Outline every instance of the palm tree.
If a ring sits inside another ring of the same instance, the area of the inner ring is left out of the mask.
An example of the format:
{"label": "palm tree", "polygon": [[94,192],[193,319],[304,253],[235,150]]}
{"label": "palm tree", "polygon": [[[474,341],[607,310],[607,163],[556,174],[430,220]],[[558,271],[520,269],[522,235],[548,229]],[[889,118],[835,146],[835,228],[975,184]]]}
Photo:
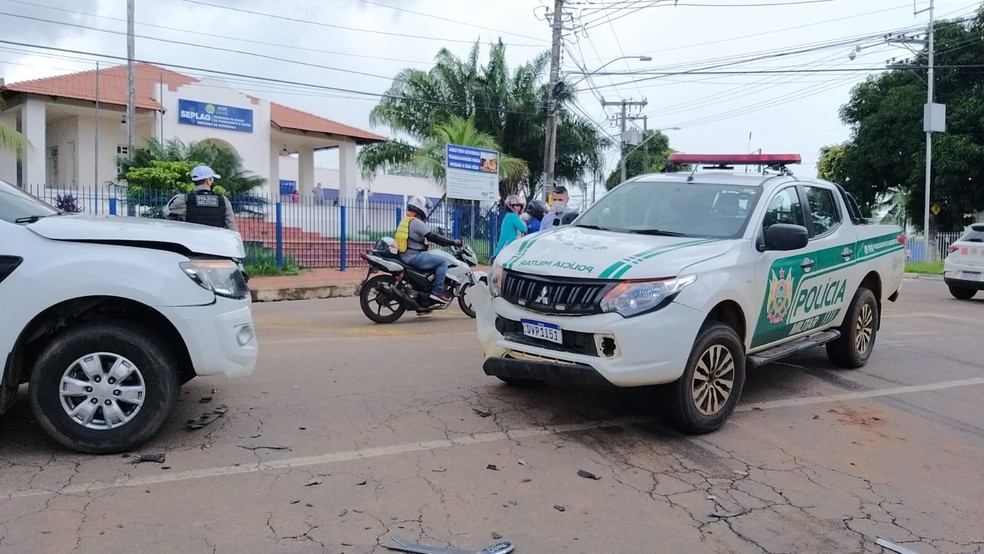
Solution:
{"label": "palm tree", "polygon": [[[0,150],[12,151],[18,158],[22,157],[30,146],[30,144],[24,135],[7,125],[0,122]],[[5,109],[5,105],[0,98],[0,113]]]}
{"label": "palm tree", "polygon": [[[452,117],[471,118],[477,131],[491,136],[498,143],[502,153],[525,161],[528,170],[521,178],[503,180],[500,191],[503,195],[521,190],[531,197],[540,186],[543,172],[547,88],[544,82],[550,54],[544,52],[510,72],[505,56],[505,46],[501,40],[491,46],[487,63],[483,66],[479,64],[479,43],[474,45],[466,58],[460,59],[444,48],[436,55],[434,67],[427,71],[407,68],[399,72],[384,97],[370,114],[370,124],[383,124],[408,136],[410,140],[395,140],[365,148],[359,158],[364,175],[371,176],[376,170],[410,163],[416,150],[411,141],[422,145],[431,138],[436,126],[450,121]],[[574,97],[566,87],[560,86],[557,91],[559,100],[556,174],[559,179],[574,185],[586,172],[601,166],[603,152],[609,142],[589,121],[573,114],[568,109]]]}
{"label": "palm tree", "polygon": [[210,166],[222,178],[216,183],[229,193],[247,193],[256,187],[261,186],[265,183],[265,179],[243,169],[241,159],[235,152],[208,141],[199,141],[186,144],[178,139],[172,139],[162,143],[154,138],[149,138],[144,147],[134,149],[132,159],[120,157],[120,173],[118,178],[123,180],[130,169],[150,166],[153,161],[174,162],[187,162],[193,165],[202,164]]}

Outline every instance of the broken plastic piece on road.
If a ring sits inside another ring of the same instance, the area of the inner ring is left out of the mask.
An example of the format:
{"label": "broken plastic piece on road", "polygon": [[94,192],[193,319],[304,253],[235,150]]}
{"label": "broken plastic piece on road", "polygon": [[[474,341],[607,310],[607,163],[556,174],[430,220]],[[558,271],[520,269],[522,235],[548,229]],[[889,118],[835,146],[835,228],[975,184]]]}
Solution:
{"label": "broken plastic piece on road", "polygon": [[395,535],[390,538],[395,545],[384,544],[383,546],[388,549],[421,554],[507,554],[514,551],[514,546],[509,541],[502,541],[485,547],[480,550],[467,550],[449,547],[441,547],[425,545],[411,542],[405,538]]}
{"label": "broken plastic piece on road", "polygon": [[486,418],[492,416],[493,414],[491,411],[483,410],[477,408],[473,408],[473,411],[478,415],[483,418]]}
{"label": "broken plastic piece on road", "polygon": [[261,450],[262,449],[284,451],[288,451],[292,449],[288,446],[272,445],[237,445],[241,448],[253,451]]}
{"label": "broken plastic piece on road", "polygon": [[577,470],[577,475],[583,478],[594,480],[600,480],[601,477],[591,472],[584,470]]}
{"label": "broken plastic piece on road", "polygon": [[908,548],[898,544],[892,542],[880,537],[878,537],[874,543],[879,546],[897,553],[900,554],[920,554],[914,550]]}
{"label": "broken plastic piece on road", "polygon": [[726,518],[735,517],[746,513],[746,509],[742,507],[739,507],[731,511],[727,511],[720,507],[708,515],[719,518]]}
{"label": "broken plastic piece on road", "polygon": [[202,415],[195,419],[187,420],[187,428],[190,430],[195,430],[200,429],[212,423],[216,420],[225,415],[229,411],[229,407],[224,404],[222,404],[213,409],[212,411],[203,413]]}
{"label": "broken plastic piece on road", "polygon": [[131,463],[136,464],[146,462],[161,463],[165,462],[165,453],[143,453],[138,455]]}

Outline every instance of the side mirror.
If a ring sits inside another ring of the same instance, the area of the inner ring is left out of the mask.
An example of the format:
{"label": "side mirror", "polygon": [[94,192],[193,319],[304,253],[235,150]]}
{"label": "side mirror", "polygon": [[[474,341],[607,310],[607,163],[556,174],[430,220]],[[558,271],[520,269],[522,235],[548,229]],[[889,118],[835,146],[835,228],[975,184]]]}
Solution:
{"label": "side mirror", "polygon": [[774,224],[766,229],[764,237],[764,244],[762,250],[786,251],[797,250],[806,247],[809,241],[809,234],[807,229],[803,226],[790,224]]}

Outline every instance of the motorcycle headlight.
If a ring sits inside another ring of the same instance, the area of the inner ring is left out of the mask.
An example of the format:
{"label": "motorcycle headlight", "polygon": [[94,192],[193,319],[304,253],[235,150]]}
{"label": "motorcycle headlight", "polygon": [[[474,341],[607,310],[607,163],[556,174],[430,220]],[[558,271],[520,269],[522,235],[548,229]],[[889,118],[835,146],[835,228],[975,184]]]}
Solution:
{"label": "motorcycle headlight", "polygon": [[230,260],[193,260],[179,263],[181,268],[197,285],[213,292],[217,295],[237,299],[242,299],[247,297],[249,293],[243,274],[236,263]]}
{"label": "motorcycle headlight", "polygon": [[625,317],[630,317],[642,314],[663,307],[677,295],[682,289],[696,281],[696,275],[689,275],[672,279],[648,281],[629,281],[618,284],[605,295],[600,304],[602,311],[607,312],[616,312]]}
{"label": "motorcycle headlight", "polygon": [[492,296],[496,297],[500,295],[504,278],[504,268],[499,263],[495,263],[491,269],[488,282],[489,288]]}

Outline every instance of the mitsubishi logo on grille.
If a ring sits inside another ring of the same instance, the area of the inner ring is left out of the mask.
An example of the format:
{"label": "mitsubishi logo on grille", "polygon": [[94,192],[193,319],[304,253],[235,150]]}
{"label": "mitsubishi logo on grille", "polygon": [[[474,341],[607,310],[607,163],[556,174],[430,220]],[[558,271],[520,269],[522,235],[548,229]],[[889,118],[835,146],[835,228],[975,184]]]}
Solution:
{"label": "mitsubishi logo on grille", "polygon": [[547,286],[544,286],[541,291],[539,295],[534,302],[538,304],[550,305],[549,291]]}

